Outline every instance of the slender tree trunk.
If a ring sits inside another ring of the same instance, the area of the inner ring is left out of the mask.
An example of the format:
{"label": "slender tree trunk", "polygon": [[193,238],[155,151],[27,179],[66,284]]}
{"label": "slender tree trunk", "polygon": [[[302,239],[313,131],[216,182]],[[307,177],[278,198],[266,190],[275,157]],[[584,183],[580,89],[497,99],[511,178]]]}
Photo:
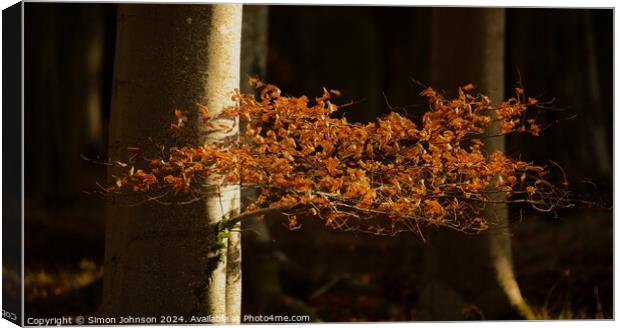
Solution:
{"label": "slender tree trunk", "polygon": [[[276,262],[272,260],[273,253],[269,252],[271,241],[270,235],[265,222],[253,219],[243,222],[243,230],[247,232],[244,236],[244,251],[253,253],[244,264],[250,272],[244,284],[248,287],[245,291],[254,296],[254,300],[262,304],[273,299],[270,292],[280,292]],[[263,80],[266,78],[267,64],[268,6],[256,6],[246,5],[243,9],[241,72],[241,90],[245,93],[254,93],[253,87],[249,85],[249,77],[256,77]],[[243,196],[248,199],[252,199],[257,196],[255,191],[249,189]]]}
{"label": "slender tree trunk", "polygon": [[[237,131],[208,133],[199,124],[197,103],[206,104],[212,116],[230,104],[231,90],[238,88],[241,26],[241,5],[128,5],[119,5],[116,53],[110,129],[109,156],[113,159],[127,158],[127,146],[142,147],[142,155],[146,157],[158,151],[156,145],[214,143]],[[125,206],[138,200],[136,195],[127,195],[109,202],[107,209],[105,270],[102,313],[106,315],[187,315],[191,314],[212,315],[216,322],[238,322],[239,316],[240,251],[232,236],[229,247],[214,249],[214,239],[218,233],[217,224],[225,214],[239,210],[239,187],[228,187],[212,195],[203,203],[167,206],[151,203],[138,206]],[[172,135],[169,127],[174,118],[173,109],[181,109],[187,114],[190,124],[179,134]],[[111,169],[108,176],[111,183],[116,170]]]}
{"label": "slender tree trunk", "polygon": [[254,91],[249,84],[249,77],[257,77],[260,79],[266,79],[267,67],[268,41],[268,35],[269,31],[268,27],[269,7],[264,5],[246,5],[243,9],[242,40],[241,49],[241,79],[240,83],[242,91],[249,93]]}
{"label": "slender tree trunk", "polygon": [[599,118],[604,115],[598,114],[602,110],[601,101],[601,94],[599,85],[598,62],[598,57],[595,39],[595,34],[592,19],[592,10],[582,10],[583,24],[585,31],[585,48],[587,64],[587,74],[588,96],[587,98],[592,105],[592,110],[598,115],[586,115],[585,119],[588,125],[588,129],[592,135],[592,142],[587,142],[588,148],[594,149],[585,149],[583,153],[589,156],[596,155],[596,162],[598,171],[603,175],[607,176],[611,173],[612,167],[608,149],[610,149],[605,129],[597,128],[602,125]]}
{"label": "slender tree trunk", "polygon": [[[441,231],[431,236],[426,259],[426,283],[421,295],[419,313],[420,319],[457,320],[467,318],[469,309],[486,318],[500,318],[509,316],[510,306],[516,307],[524,318],[532,318],[531,311],[524,302],[514,276],[508,224],[508,210],[506,205],[486,206],[485,218],[491,222],[491,229],[480,235],[472,236],[450,231]],[[504,97],[504,57],[505,9],[472,9],[438,8],[433,10],[432,19],[431,54],[431,85],[446,91],[448,95],[455,95],[457,87],[471,82],[494,101],[501,101]],[[486,138],[488,153],[505,150],[505,139],[501,137]],[[486,133],[490,136],[497,134],[499,127],[492,124]]]}
{"label": "slender tree trunk", "polygon": [[102,120],[102,81],[104,61],[104,46],[105,28],[104,21],[105,17],[103,8],[95,7],[88,11],[84,11],[85,21],[91,22],[92,26],[89,30],[90,34],[87,40],[86,50],[84,64],[84,69],[75,76],[83,76],[85,71],[87,76],[84,87],[88,89],[86,97],[84,107],[87,111],[86,115],[88,136],[88,141],[94,145],[100,145],[103,143]]}
{"label": "slender tree trunk", "polygon": [[[79,178],[89,173],[79,155],[102,147],[101,120],[102,49],[104,34],[104,18],[102,5],[93,4],[89,6],[77,4],[68,4],[61,6],[51,3],[30,3],[25,6],[25,14],[29,22],[26,30],[25,47],[26,73],[25,86],[28,93],[25,104],[27,113],[37,119],[26,120],[25,135],[27,142],[38,143],[40,139],[45,141],[46,146],[29,147],[25,149],[26,169],[29,173],[25,184],[29,199],[40,203],[51,202],[62,207],[70,205],[83,187]],[[65,130],[64,126],[75,126],[79,128]],[[42,165],[36,163],[49,163]]]}
{"label": "slender tree trunk", "polygon": [[[278,313],[284,315],[309,315],[315,321],[319,319],[314,311],[303,302],[287,295],[282,287],[279,275],[280,270],[277,258],[279,251],[274,245],[269,228],[264,220],[249,219],[242,222],[243,234],[243,251],[246,255],[243,264],[245,276],[243,289],[246,302],[251,303],[249,311],[255,314],[266,313]],[[241,72],[241,91],[245,93],[252,93],[256,91],[249,84],[248,77],[256,77],[265,81],[267,74],[268,39],[269,25],[269,7],[264,5],[245,5],[243,9]],[[257,194],[254,190],[243,191],[243,199],[255,199]],[[244,309],[244,313],[248,313],[248,309]]]}

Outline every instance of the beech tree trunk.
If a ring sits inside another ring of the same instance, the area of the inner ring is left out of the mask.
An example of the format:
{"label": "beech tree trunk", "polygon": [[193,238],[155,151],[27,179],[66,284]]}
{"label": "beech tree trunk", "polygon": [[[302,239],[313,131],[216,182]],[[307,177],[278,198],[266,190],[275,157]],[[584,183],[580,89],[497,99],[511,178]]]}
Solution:
{"label": "beech tree trunk", "polygon": [[[419,319],[438,320],[460,320],[470,317],[492,319],[511,317],[511,306],[519,311],[522,317],[532,318],[532,313],[523,300],[513,272],[510,233],[508,227],[508,209],[506,205],[486,206],[485,217],[490,223],[490,229],[482,234],[472,236],[452,231],[440,231],[430,236],[426,261],[425,286],[420,296]],[[443,90],[450,96],[455,96],[457,88],[471,82],[476,86],[478,91],[488,95],[494,103],[504,99],[504,85],[505,9],[479,9],[435,8],[432,15],[431,56],[431,86]],[[487,153],[505,150],[505,137],[491,137],[485,139]],[[486,133],[490,136],[498,134],[499,128],[496,124],[489,127]],[[498,194],[494,200],[503,200]]]}
{"label": "beech tree trunk", "polygon": [[[211,116],[231,104],[230,94],[239,85],[241,21],[242,5],[169,5],[121,4],[118,10],[118,26],[110,127],[109,158],[114,159],[128,158],[127,146],[142,147],[141,157],[147,157],[159,151],[155,145],[214,143],[238,131],[226,133],[222,130],[208,134],[200,124],[197,102],[206,105]],[[239,188],[234,186],[217,191],[205,201],[184,205],[162,205],[150,202],[137,206],[125,206],[139,201],[138,195],[125,195],[109,202],[107,208],[105,270],[102,310],[103,315],[211,315],[215,322],[240,322],[240,245],[237,232],[233,231],[222,249],[213,247],[217,232],[217,224],[224,215],[239,210]],[[173,135],[170,126],[174,119],[173,109],[180,109],[187,115],[189,124],[178,134]],[[113,183],[116,170],[111,168],[108,181]],[[137,169],[145,163],[136,163]],[[220,122],[229,125],[233,122]]]}

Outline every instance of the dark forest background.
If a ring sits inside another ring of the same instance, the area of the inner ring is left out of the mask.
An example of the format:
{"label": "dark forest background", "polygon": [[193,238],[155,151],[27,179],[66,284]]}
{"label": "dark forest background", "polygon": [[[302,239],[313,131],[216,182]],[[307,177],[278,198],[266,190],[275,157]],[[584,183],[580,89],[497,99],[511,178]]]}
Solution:
{"label": "dark forest background", "polygon": [[[95,313],[101,298],[101,268],[104,250],[104,200],[84,192],[94,190],[94,182],[106,180],[106,167],[81,159],[81,155],[105,160],[115,41],[116,4],[61,4],[25,3],[25,174],[26,218],[25,227],[26,313],[32,316]],[[554,98],[557,111],[546,111],[541,121],[550,125],[540,137],[516,136],[508,138],[507,153],[546,164],[551,158],[564,168],[573,190],[582,197],[611,207],[612,192],[613,76],[613,10],[559,9],[506,9],[505,60],[505,87],[508,94],[520,82],[529,94],[545,101]],[[394,7],[269,6],[267,81],[277,85],[288,95],[320,95],[323,86],[343,91],[342,104],[352,99],[356,104],[345,109],[351,121],[368,121],[395,108],[419,118],[427,107],[418,93],[423,89],[412,80],[432,85],[429,77],[432,8]],[[269,221],[271,261],[279,262],[277,275],[289,304],[327,321],[415,320],[426,244],[410,233],[387,238],[327,231],[320,222],[302,221],[303,229],[290,232],[278,219]],[[613,232],[612,211],[604,209],[574,209],[558,212],[558,217],[523,212],[523,217],[516,209],[511,213],[515,270],[525,298],[535,309],[547,311],[551,317],[613,317]],[[245,287],[242,312],[257,313],[267,308],[266,299]],[[244,247],[244,259],[250,259],[255,249]],[[485,314],[472,311],[471,319],[483,318]],[[11,267],[4,267],[3,274],[11,275]],[[467,9],[454,9],[467,16]]]}

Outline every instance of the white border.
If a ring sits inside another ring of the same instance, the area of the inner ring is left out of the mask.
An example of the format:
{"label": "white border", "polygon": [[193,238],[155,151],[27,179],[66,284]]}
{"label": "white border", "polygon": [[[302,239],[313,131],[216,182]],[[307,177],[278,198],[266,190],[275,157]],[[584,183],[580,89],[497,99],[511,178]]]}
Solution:
{"label": "white border", "polygon": [[[566,1],[553,0],[544,2],[529,0],[494,1],[490,0],[446,1],[401,1],[391,0],[378,2],[366,0],[329,2],[330,1],[274,1],[264,0],[260,1],[250,0],[241,2],[251,4],[287,4],[296,5],[303,4],[326,5],[370,5],[393,6],[473,6],[496,7],[543,7],[570,8],[584,7],[593,8],[615,8],[615,1],[591,0],[587,2],[570,0]],[[606,327],[615,325],[616,321],[571,320],[569,321],[520,322],[483,322],[479,321],[458,323],[438,322],[428,323],[424,322],[406,323],[383,323],[382,326],[401,327],[413,325],[420,327],[470,326],[492,326],[499,325],[505,327],[516,327],[522,325],[532,325],[546,327],[560,327],[564,328],[589,326],[587,327]],[[615,10],[614,12],[614,155],[614,173],[618,167],[617,148],[619,135],[615,132],[615,127],[619,126],[619,116],[615,114],[616,105],[615,96],[620,94],[620,89],[616,82],[617,74],[615,45],[618,34],[618,27],[615,20]],[[615,240],[618,225],[614,224],[614,315],[620,313],[615,291],[618,274],[615,258],[615,254],[618,254],[618,245]],[[24,177],[23,164],[23,138],[23,107],[24,103],[23,86],[24,80],[22,79],[22,156],[21,160],[22,170],[22,187]],[[346,327],[373,326],[379,324],[320,324],[320,326],[331,326]],[[176,3],[205,3],[204,1],[180,0],[165,1],[151,0],[149,2]],[[615,189],[618,182],[618,176],[614,174],[614,203],[618,205],[620,198]],[[6,0],[0,0],[2,10],[16,3],[16,1]],[[22,6],[22,76],[23,78],[23,27],[24,19]],[[0,327],[16,327],[5,320],[0,320]],[[94,1],[61,1],[64,2],[119,2],[106,0]],[[281,327],[284,325],[261,325],[261,327]],[[228,2],[220,0],[212,0],[211,3]],[[0,151],[0,172],[2,167],[2,155]],[[22,188],[22,214],[24,209]],[[23,217],[22,219],[22,244],[23,242]],[[173,326],[177,327],[197,327],[195,326]],[[2,30],[0,17],[0,36]],[[0,214],[1,210],[2,201],[0,198]],[[0,128],[2,124],[2,119],[0,115]],[[0,146],[2,142],[2,137],[0,133]],[[0,242],[0,260],[2,247]],[[1,186],[2,178],[0,173],[0,186]],[[23,271],[23,256],[22,258],[22,273]],[[124,1],[128,2],[141,2],[139,1]],[[0,235],[2,229],[0,224]],[[0,42],[0,52],[2,47]],[[2,85],[0,80],[0,90]]]}

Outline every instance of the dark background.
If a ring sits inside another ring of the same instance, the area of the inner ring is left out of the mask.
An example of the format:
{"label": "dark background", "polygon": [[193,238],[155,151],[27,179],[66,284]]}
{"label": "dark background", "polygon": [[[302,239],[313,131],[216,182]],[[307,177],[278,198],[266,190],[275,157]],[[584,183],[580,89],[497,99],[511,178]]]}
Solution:
{"label": "dark background", "polygon": [[[95,181],[105,181],[105,167],[83,160],[80,155],[105,160],[114,52],[116,4],[57,4],[25,3],[25,178],[26,214],[25,230],[26,308],[28,315],[58,315],[94,313],[100,301],[102,263],[104,246],[104,200],[84,192],[93,190]],[[554,123],[539,137],[515,136],[508,139],[507,154],[543,163],[551,159],[563,166],[573,191],[581,197],[610,207],[612,198],[613,70],[613,11],[576,9],[506,9],[505,86],[508,94],[519,81],[531,95],[548,100],[555,98],[555,107],[564,111],[550,111],[541,117],[543,123]],[[270,6],[267,80],[291,95],[320,95],[323,86],[343,91],[342,103],[352,100],[358,103],[345,109],[348,119],[355,121],[369,121],[393,107],[420,118],[426,108],[424,100],[417,94],[422,90],[411,79],[429,83],[431,8],[398,7]],[[425,245],[414,234],[402,234],[392,238],[329,232],[318,222],[304,221],[302,230],[288,231],[278,219],[269,222],[274,247],[282,257],[279,274],[285,293],[302,302],[325,321],[414,320]],[[547,311],[551,317],[613,317],[613,227],[611,210],[590,208],[560,211],[558,218],[528,213],[521,221],[515,208],[512,229],[516,276],[525,297],[537,311]],[[244,295],[244,313],[260,308],[261,297]]]}

